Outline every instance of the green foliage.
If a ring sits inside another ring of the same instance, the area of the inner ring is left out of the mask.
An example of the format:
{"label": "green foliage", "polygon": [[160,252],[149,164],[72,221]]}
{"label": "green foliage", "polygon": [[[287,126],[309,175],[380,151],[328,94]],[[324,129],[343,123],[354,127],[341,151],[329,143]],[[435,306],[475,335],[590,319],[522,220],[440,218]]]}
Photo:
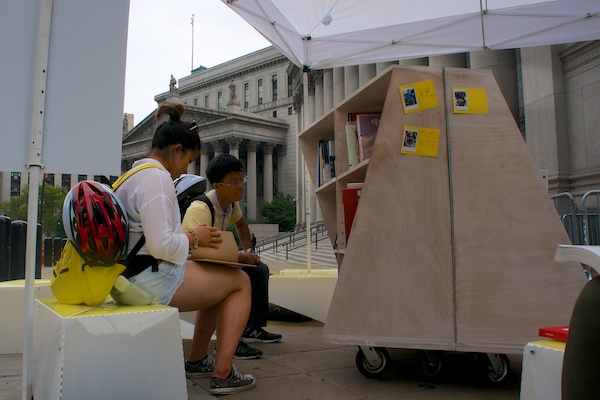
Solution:
{"label": "green foliage", "polygon": [[267,223],[278,224],[280,232],[285,232],[292,231],[296,224],[296,206],[294,198],[290,195],[285,195],[279,191],[274,197],[272,202],[263,204],[260,210],[261,215],[266,219]]}
{"label": "green foliage", "polygon": [[[39,194],[38,222],[42,224],[42,237],[66,237],[62,223],[62,207],[67,191],[61,187],[57,187],[44,183],[43,189],[40,185]],[[27,221],[28,205],[28,186],[26,186],[20,196],[14,197],[7,202],[0,202],[0,209],[13,221],[18,220]]]}

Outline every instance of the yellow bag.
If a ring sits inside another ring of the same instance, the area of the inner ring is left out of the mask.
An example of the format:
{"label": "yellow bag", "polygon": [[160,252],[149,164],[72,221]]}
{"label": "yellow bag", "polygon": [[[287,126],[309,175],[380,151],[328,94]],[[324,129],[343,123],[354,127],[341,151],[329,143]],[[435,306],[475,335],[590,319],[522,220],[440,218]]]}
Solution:
{"label": "yellow bag", "polygon": [[104,303],[111,290],[116,279],[127,268],[122,264],[116,264],[110,267],[97,266],[95,267],[87,265],[69,240],[68,240],[63,249],[59,260],[55,266],[50,286],[53,294],[60,303],[71,304],[84,304],[93,306]]}
{"label": "yellow bag", "polygon": [[[102,304],[107,298],[118,276],[125,271],[127,263],[131,261],[145,242],[143,235],[125,260],[110,266],[95,266],[87,264],[70,241],[65,244],[60,257],[54,268],[50,286],[52,293],[60,303],[71,304],[84,304],[93,306]],[[138,171],[147,168],[161,168],[155,164],[150,163],[141,165],[123,174],[112,186],[112,191],[116,190],[125,180]]]}

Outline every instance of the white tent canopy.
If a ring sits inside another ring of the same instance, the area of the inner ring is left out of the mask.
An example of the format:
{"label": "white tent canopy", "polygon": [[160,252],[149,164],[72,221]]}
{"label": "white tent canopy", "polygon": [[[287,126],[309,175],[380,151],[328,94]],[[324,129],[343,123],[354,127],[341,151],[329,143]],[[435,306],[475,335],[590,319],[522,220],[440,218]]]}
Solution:
{"label": "white tent canopy", "polygon": [[428,0],[414,1],[392,0],[222,0],[247,21],[297,65],[317,69],[371,63],[426,56],[458,53],[490,49],[506,49],[576,42],[600,39],[600,0]]}

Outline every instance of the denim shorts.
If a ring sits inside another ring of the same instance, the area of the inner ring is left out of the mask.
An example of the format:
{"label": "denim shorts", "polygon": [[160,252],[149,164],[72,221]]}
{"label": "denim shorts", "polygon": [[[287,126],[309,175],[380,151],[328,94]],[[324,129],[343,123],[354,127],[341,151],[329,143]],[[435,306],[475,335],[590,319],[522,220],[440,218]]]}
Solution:
{"label": "denim shorts", "polygon": [[117,303],[128,305],[142,305],[158,303],[159,304],[168,305],[176,291],[183,282],[183,278],[185,269],[185,265],[177,265],[165,261],[161,261],[158,266],[159,270],[153,273],[152,268],[147,268],[139,274],[130,278],[131,286],[122,292],[113,288],[111,295]]}

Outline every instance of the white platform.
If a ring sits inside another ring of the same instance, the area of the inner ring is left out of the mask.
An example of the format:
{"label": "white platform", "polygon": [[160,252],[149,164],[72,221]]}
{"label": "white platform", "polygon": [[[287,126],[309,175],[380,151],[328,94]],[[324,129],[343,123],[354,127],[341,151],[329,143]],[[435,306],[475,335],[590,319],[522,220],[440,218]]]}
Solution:
{"label": "white platform", "polygon": [[520,400],[561,400],[561,386],[562,368],[565,346],[564,342],[553,340],[541,340],[529,343],[524,347],[523,358],[521,388]]}
{"label": "white platform", "polygon": [[[0,333],[0,354],[20,354],[23,350],[24,308],[25,280],[13,280],[9,281],[0,282],[0,319],[2,326]],[[52,296],[49,285],[50,280],[36,279],[34,282],[34,297],[38,298]]]}
{"label": "white platform", "polygon": [[183,352],[178,309],[161,305],[130,307],[105,305],[96,307],[58,304],[55,299],[36,299],[34,310],[35,321],[33,355],[33,394],[36,399],[52,400],[57,399],[73,400],[90,399],[142,399],[146,400],[187,399]]}
{"label": "white platform", "polygon": [[337,274],[331,274],[299,273],[295,274],[287,273],[285,274],[275,274],[270,276],[269,285],[269,301],[272,303],[316,320],[325,323],[337,281]]}

